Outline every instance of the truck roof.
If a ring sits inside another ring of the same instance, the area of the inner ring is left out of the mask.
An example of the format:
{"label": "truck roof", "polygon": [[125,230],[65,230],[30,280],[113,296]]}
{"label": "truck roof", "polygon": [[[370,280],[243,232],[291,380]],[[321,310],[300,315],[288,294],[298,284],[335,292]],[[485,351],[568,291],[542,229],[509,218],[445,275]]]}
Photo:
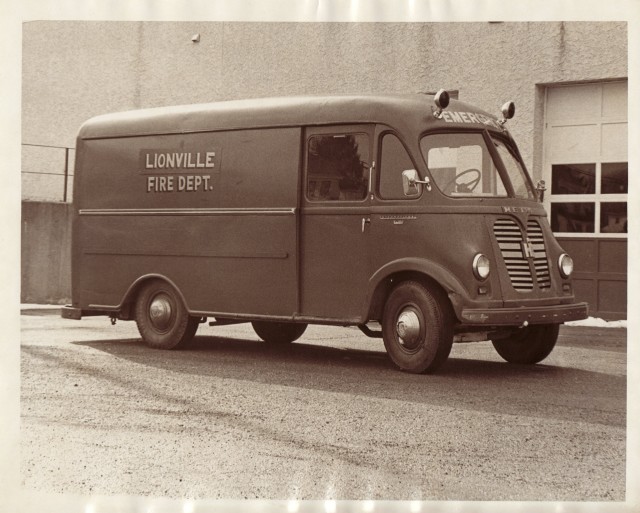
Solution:
{"label": "truck roof", "polygon": [[[300,96],[224,101],[211,103],[162,107],[128,111],[96,116],[83,124],[77,137],[81,139],[92,139],[201,132],[223,130],[292,126],[334,124],[384,123],[400,130],[406,129],[422,131],[432,124],[450,124],[451,119],[436,119],[431,111],[435,106],[432,94],[414,94],[408,95]],[[448,111],[479,114],[484,123],[476,117],[463,123],[498,129],[496,117],[464,102],[452,100],[444,113]],[[457,118],[452,122],[462,122]]]}

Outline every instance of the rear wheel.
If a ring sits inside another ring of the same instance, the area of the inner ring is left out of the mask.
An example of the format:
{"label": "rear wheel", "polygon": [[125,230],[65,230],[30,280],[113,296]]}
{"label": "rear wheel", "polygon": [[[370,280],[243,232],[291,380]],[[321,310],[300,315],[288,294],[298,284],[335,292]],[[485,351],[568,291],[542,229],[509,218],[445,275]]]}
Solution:
{"label": "rear wheel", "polygon": [[493,346],[501,357],[508,362],[520,364],[535,364],[545,359],[551,352],[555,346],[559,332],[559,324],[547,324],[545,325],[532,325],[519,329],[509,337],[492,341]]}
{"label": "rear wheel", "polygon": [[414,373],[434,372],[448,357],[453,343],[453,331],[448,306],[441,294],[417,282],[409,281],[397,286],[388,297],[383,313],[382,330],[385,347],[392,361],[402,370]]}
{"label": "rear wheel", "polygon": [[148,346],[159,349],[171,349],[183,347],[195,336],[199,323],[199,318],[190,317],[180,297],[174,288],[166,282],[159,280],[152,280],[145,284],[138,295],[135,306],[135,319],[140,335]]}
{"label": "rear wheel", "polygon": [[285,344],[290,343],[300,338],[307,328],[307,324],[301,323],[292,323],[261,321],[254,321],[252,324],[253,329],[260,338],[266,342],[276,344]]}

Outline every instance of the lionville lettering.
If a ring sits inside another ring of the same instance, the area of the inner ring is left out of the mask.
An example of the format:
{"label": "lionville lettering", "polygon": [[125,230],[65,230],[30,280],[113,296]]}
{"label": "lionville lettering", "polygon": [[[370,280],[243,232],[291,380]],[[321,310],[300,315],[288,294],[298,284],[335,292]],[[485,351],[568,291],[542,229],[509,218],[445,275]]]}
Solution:
{"label": "lionville lettering", "polygon": [[207,168],[215,168],[215,159],[216,154],[213,150],[206,152],[160,152],[146,153],[145,158],[145,169],[184,169]]}

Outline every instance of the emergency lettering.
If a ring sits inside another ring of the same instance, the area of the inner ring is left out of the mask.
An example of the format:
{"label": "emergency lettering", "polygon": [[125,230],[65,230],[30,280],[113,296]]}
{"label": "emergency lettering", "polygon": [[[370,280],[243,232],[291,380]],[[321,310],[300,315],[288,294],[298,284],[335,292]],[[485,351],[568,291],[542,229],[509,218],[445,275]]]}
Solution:
{"label": "emergency lettering", "polygon": [[443,121],[450,123],[467,123],[482,124],[498,128],[502,128],[502,126],[494,119],[479,113],[466,112],[462,111],[450,111],[444,110],[441,114]]}

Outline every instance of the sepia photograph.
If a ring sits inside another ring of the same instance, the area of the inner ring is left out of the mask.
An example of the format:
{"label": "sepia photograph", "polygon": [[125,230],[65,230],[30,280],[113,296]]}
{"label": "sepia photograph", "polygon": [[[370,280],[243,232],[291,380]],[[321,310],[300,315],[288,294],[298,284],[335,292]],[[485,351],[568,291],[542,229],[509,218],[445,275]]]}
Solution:
{"label": "sepia photograph", "polygon": [[108,15],[41,15],[27,9],[18,21],[17,128],[2,127],[15,141],[17,159],[3,175],[9,184],[6,239],[15,247],[13,264],[4,262],[12,324],[5,335],[3,474],[9,476],[0,501],[11,511],[188,513],[210,511],[352,512],[519,511],[632,511],[639,506],[636,349],[632,347],[636,244],[637,188],[637,27],[640,3],[619,1],[620,14],[595,17],[578,9],[502,10],[496,1],[483,13],[459,11],[461,2],[353,2],[303,2],[268,14],[254,1],[237,10],[147,11],[141,7]]}

